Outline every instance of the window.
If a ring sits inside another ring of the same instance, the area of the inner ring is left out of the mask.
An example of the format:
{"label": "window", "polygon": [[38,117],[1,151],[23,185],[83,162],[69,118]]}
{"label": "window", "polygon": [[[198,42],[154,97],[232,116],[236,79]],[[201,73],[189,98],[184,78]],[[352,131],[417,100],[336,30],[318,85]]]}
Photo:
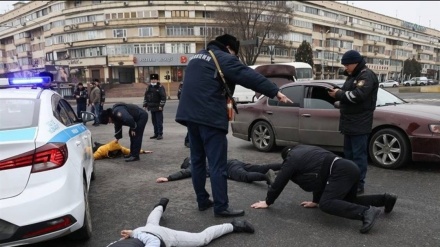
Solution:
{"label": "window", "polygon": [[[296,101],[296,102],[300,102],[298,101],[303,98],[304,92],[304,87],[302,86],[290,86],[292,87],[287,87],[282,89],[281,92],[286,95],[289,99],[292,99]],[[267,103],[271,106],[275,106],[294,107],[298,107],[298,104],[294,104],[288,103],[279,102],[277,98],[275,96],[273,99],[269,99]]]}
{"label": "window", "polygon": [[177,43],[175,44],[171,44],[171,53],[191,53],[190,50],[191,46],[190,43]]}
{"label": "window", "polygon": [[189,17],[189,11],[183,10],[173,10],[175,11],[171,11],[171,16],[174,17]]}
{"label": "window", "polygon": [[139,35],[141,37],[148,37],[153,36],[153,28],[151,27],[142,27],[138,29]]}
{"label": "window", "polygon": [[313,109],[335,109],[334,105],[335,99],[329,95],[325,87],[319,86],[313,86],[311,87],[306,87],[305,91],[307,96],[304,100],[304,108]]}
{"label": "window", "polygon": [[193,27],[185,26],[167,26],[166,29],[167,36],[193,36],[194,34],[194,29]]}
{"label": "window", "polygon": [[13,129],[17,129],[26,128],[31,126],[35,126],[38,121],[34,121],[35,116],[34,112],[39,112],[34,100],[24,99],[0,99],[0,115],[2,116],[0,119],[0,130]]}
{"label": "window", "polygon": [[127,30],[125,29],[114,29],[113,32],[113,37],[117,38],[126,37]]}

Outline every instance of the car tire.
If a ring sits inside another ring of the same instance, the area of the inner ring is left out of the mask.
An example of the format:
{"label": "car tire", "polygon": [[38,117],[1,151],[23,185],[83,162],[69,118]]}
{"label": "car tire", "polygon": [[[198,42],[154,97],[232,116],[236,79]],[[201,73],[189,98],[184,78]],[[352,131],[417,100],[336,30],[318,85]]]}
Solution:
{"label": "car tire", "polygon": [[423,86],[425,85],[425,83],[421,83],[418,85]]}
{"label": "car tire", "polygon": [[370,158],[374,165],[384,168],[391,169],[396,169],[401,167],[407,164],[410,160],[411,149],[409,142],[407,138],[403,133],[398,130],[390,128],[385,128],[387,129],[382,129],[373,134],[370,140],[369,145],[369,152]]}
{"label": "car tire", "polygon": [[379,85],[380,88],[384,88],[384,86],[383,85]]}
{"label": "car tire", "polygon": [[255,148],[259,151],[264,152],[268,152],[272,150],[275,146],[275,136],[272,128],[269,123],[268,123],[264,121],[259,121],[253,125],[251,132],[251,136],[252,142]]}
{"label": "car tire", "polygon": [[392,87],[397,87],[396,83],[395,85],[394,83]]}
{"label": "car tire", "polygon": [[69,238],[73,240],[87,240],[91,238],[92,234],[92,220],[90,212],[90,208],[88,198],[88,193],[87,184],[84,178],[83,181],[83,187],[84,203],[85,207],[84,214],[83,226],[81,228],[69,235]]}

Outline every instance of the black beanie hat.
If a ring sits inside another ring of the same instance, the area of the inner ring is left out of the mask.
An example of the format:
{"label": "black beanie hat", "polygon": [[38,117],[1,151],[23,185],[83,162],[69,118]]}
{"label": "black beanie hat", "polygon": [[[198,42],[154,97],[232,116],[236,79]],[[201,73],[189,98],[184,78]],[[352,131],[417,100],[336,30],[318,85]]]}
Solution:
{"label": "black beanie hat", "polygon": [[225,35],[218,36],[215,40],[221,43],[226,46],[229,46],[231,50],[233,50],[234,51],[236,55],[238,55],[240,44],[236,37],[233,36],[228,34],[223,34]]}
{"label": "black beanie hat", "polygon": [[349,50],[343,55],[341,60],[341,64],[345,65],[350,64],[354,64],[361,63],[363,60],[363,58],[360,53],[354,50]]}

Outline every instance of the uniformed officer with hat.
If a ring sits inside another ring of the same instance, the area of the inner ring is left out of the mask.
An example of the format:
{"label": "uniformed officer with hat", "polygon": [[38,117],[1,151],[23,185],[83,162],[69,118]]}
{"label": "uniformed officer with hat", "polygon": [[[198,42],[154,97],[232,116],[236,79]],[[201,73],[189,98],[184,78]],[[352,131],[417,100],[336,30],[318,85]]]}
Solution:
{"label": "uniformed officer with hat", "polygon": [[155,139],[159,140],[163,139],[163,109],[166,102],[166,95],[164,87],[158,81],[158,74],[150,74],[150,84],[147,88],[144,97],[143,105],[144,109],[151,112],[151,117],[154,128],[154,135],[149,138],[151,139]]}

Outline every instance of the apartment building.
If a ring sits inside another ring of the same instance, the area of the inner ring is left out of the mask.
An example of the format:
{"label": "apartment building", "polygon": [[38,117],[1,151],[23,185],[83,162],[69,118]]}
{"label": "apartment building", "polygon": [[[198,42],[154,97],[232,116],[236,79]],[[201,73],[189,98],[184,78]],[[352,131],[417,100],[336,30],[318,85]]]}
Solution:
{"label": "apartment building", "polygon": [[[70,82],[98,78],[107,83],[133,83],[148,82],[150,73],[158,73],[163,83],[166,75],[170,75],[170,82],[179,83],[183,78],[188,61],[192,55],[205,46],[207,37],[213,37],[224,33],[224,27],[213,18],[215,12],[226,4],[221,1],[76,1],[30,1],[26,3],[19,2],[14,5],[14,9],[0,16],[0,77],[31,76],[45,69],[49,70],[57,75],[56,80],[63,81],[63,74],[68,74]],[[359,50],[366,58],[369,67],[375,71],[381,80],[402,78],[401,69],[407,58],[416,58],[422,65],[422,75],[438,79],[440,67],[439,50],[440,31],[333,1],[289,1],[285,3],[295,10],[286,19],[292,31],[285,35],[283,43],[275,47],[274,54],[275,62],[293,62],[296,50],[304,39],[310,43],[314,52],[315,78],[338,78],[341,70],[340,60],[344,52],[351,49]],[[256,64],[269,63],[271,58],[267,49],[263,49]]]}

